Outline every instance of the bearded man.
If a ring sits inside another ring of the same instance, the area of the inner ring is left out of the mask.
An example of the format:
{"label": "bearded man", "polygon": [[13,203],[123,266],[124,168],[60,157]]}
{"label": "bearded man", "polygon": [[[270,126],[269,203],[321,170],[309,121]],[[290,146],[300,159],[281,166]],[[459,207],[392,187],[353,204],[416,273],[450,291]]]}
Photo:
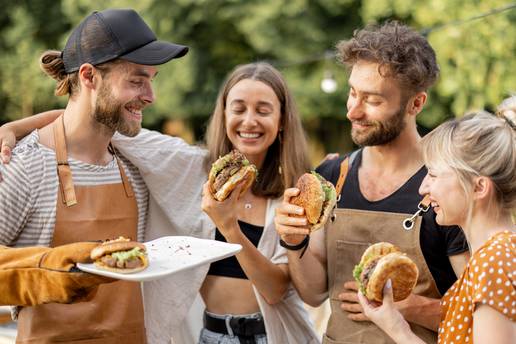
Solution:
{"label": "bearded man", "polygon": [[[15,147],[10,164],[0,168],[4,180],[0,185],[0,245],[19,247],[39,245],[51,247],[79,242],[102,240],[122,236],[143,241],[148,203],[148,191],[136,167],[113,149],[109,142],[116,131],[127,136],[136,136],[140,130],[143,112],[155,99],[151,82],[157,74],[156,66],[185,55],[188,47],[158,40],[153,32],[133,9],[110,9],[90,14],[72,32],[63,51],[46,51],[40,59],[41,68],[57,82],[56,95],[69,95],[65,111],[53,123],[33,132]],[[7,286],[22,282],[19,286],[8,289],[13,294],[27,292],[41,282],[41,293],[48,291],[45,304],[12,295],[12,300],[20,300],[19,305],[35,305],[19,310],[17,343],[85,342],[90,343],[146,343],[142,299],[139,284],[120,281],[100,286],[93,299],[87,302],[68,304],[47,303],[59,294],[68,293],[71,288],[81,289],[82,275],[64,269],[60,270],[51,265],[45,271],[56,273],[54,280],[37,278],[26,271],[42,269],[49,256],[45,253],[35,266],[20,266],[28,262],[20,251],[13,250],[11,261],[15,271],[2,281]],[[72,256],[78,247],[68,244],[69,251],[65,253]],[[21,264],[16,264],[18,255]],[[57,278],[64,283],[56,283]]]}
{"label": "bearded man", "polygon": [[[436,343],[436,333],[440,318],[440,298],[459,276],[467,261],[467,244],[459,227],[440,228],[435,221],[435,214],[432,209],[412,217],[418,210],[418,204],[421,200],[418,190],[427,171],[423,163],[416,120],[427,100],[427,90],[436,80],[439,72],[434,51],[426,39],[414,30],[396,22],[390,22],[381,26],[369,27],[356,31],[353,38],[339,43],[337,47],[341,61],[350,68],[347,117],[352,123],[351,137],[361,149],[337,160],[328,160],[316,170],[336,185],[339,197],[334,219],[323,230],[313,233],[307,241],[306,218],[288,215],[303,215],[303,209],[289,203],[290,197],[298,195],[299,189],[285,190],[283,205],[277,209],[275,222],[277,230],[289,252],[289,269],[295,286],[304,301],[315,307],[328,298],[331,306],[331,313],[323,343],[365,343],[369,344],[392,343],[391,339],[365,317],[357,297],[357,285],[353,280],[353,268],[360,260],[362,254],[370,244],[385,241],[393,243],[415,261],[419,269],[419,278],[413,295],[396,304],[417,334],[429,343]],[[310,245],[301,260],[303,244]]]}

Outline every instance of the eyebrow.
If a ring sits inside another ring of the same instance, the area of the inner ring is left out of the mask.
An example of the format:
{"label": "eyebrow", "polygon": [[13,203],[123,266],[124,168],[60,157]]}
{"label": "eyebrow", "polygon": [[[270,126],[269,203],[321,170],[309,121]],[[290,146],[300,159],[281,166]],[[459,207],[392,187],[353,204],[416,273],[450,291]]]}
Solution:
{"label": "eyebrow", "polygon": [[[365,94],[368,95],[372,95],[381,97],[385,98],[386,97],[385,94],[377,92],[365,90],[360,90],[360,92]],[[348,79],[348,83],[350,87],[350,89],[356,90],[355,89],[352,84],[351,84]]]}
{"label": "eyebrow", "polygon": [[[273,107],[273,104],[269,102],[263,101],[259,101],[257,105],[260,106],[266,106]],[[234,103],[245,103],[245,101],[241,99],[235,99],[231,101],[230,104],[231,106]]]}
{"label": "eyebrow", "polygon": [[156,72],[153,76],[149,73],[146,71],[142,69],[138,69],[133,72],[130,73],[131,76],[148,77],[146,78],[154,79],[158,74],[158,72]]}

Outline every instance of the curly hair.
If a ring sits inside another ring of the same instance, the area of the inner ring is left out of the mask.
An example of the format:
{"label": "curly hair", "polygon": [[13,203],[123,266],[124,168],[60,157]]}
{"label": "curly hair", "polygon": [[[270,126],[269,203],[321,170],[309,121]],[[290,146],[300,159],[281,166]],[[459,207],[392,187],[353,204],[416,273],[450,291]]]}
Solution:
{"label": "curly hair", "polygon": [[414,93],[426,90],[434,84],[439,74],[439,68],[436,61],[435,53],[425,37],[407,26],[395,21],[390,21],[381,26],[375,25],[370,25],[360,30],[356,30],[351,39],[338,42],[336,47],[339,61],[350,68],[359,61],[365,61],[379,63],[378,70],[383,77],[391,77],[398,81],[403,89]]}

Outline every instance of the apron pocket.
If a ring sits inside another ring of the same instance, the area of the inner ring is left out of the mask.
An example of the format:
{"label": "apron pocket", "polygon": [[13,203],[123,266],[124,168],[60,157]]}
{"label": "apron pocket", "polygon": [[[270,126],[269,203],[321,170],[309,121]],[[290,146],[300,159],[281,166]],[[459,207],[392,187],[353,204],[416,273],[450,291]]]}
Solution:
{"label": "apron pocket", "polygon": [[324,333],[323,336],[322,344],[356,344],[355,342],[341,341],[337,341],[332,339]]}
{"label": "apron pocket", "polygon": [[330,293],[330,298],[337,301],[337,296],[344,290],[343,287],[344,282],[350,281],[354,281],[353,274],[353,270],[356,264],[358,264],[364,251],[371,245],[371,243],[354,241],[338,240],[336,242],[336,257],[333,271],[331,272],[335,282]]}

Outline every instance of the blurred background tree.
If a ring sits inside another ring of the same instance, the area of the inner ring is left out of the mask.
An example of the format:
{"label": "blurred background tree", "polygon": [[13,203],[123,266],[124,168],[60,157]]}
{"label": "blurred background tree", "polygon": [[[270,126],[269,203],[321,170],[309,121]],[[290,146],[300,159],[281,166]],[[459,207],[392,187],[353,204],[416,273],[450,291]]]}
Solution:
{"label": "blurred background tree", "polygon": [[[0,123],[49,109],[64,106],[66,99],[53,96],[54,82],[39,70],[38,57],[45,49],[62,49],[71,28],[92,11],[113,7],[131,7],[138,11],[160,38],[191,46],[190,53],[184,58],[162,66],[155,82],[158,100],[145,114],[144,126],[184,137],[190,142],[202,142],[207,118],[213,109],[218,89],[227,73],[239,64],[262,60],[269,61],[283,72],[296,99],[309,138],[313,162],[317,163],[326,152],[345,152],[352,149],[349,133],[349,123],[346,119],[347,71],[335,62],[334,47],[339,40],[349,38],[355,29],[370,23],[380,23],[389,19],[398,19],[425,33],[436,51],[441,69],[440,80],[430,93],[429,103],[418,119],[423,132],[429,130],[448,118],[458,116],[471,109],[486,108],[491,110],[505,97],[516,91],[516,39],[516,3],[498,0],[362,0],[110,0],[17,0],[0,0],[1,11],[0,16]],[[325,77],[336,82],[337,88],[333,93],[324,93],[320,83]],[[472,20],[468,20],[483,14],[488,15]],[[494,9],[504,9],[495,14]]]}

